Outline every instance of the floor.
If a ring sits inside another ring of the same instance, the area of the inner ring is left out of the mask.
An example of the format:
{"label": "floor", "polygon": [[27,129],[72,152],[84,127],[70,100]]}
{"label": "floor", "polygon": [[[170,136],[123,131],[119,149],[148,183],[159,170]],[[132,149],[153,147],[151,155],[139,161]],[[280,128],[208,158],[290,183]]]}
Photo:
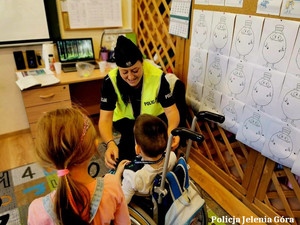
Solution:
{"label": "floor", "polygon": [[[7,137],[0,138],[0,157],[1,161],[0,168],[0,172],[1,172],[22,166],[35,162],[36,162],[34,151],[34,142],[29,131]],[[230,216],[203,190],[201,190],[201,195],[205,200],[208,208],[208,212],[220,217],[224,215]],[[102,155],[104,154],[104,150],[99,145],[100,154]],[[225,224],[223,223],[213,223],[216,224]],[[104,170],[100,172],[105,172]]]}

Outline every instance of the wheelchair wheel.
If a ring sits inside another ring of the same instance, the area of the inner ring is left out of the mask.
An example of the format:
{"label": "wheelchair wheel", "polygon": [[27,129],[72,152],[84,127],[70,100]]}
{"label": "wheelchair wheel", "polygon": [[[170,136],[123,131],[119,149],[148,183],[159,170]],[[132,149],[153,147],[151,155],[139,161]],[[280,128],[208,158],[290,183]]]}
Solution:
{"label": "wheelchair wheel", "polygon": [[156,225],[156,224],[150,216],[146,213],[139,207],[135,204],[134,203],[130,203],[128,206],[130,216],[131,224],[138,225]]}

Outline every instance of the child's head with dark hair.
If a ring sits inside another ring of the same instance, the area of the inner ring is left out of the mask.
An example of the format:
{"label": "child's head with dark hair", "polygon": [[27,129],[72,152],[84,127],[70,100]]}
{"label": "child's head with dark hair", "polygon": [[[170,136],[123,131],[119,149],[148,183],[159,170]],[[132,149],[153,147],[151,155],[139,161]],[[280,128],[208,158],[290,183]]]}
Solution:
{"label": "child's head with dark hair", "polygon": [[136,144],[140,146],[142,151],[145,155],[149,157],[154,158],[162,154],[165,150],[167,145],[168,137],[167,130],[167,126],[164,121],[163,121],[159,118],[158,117],[147,114],[143,114],[137,117],[134,128],[134,134],[136,142]]}

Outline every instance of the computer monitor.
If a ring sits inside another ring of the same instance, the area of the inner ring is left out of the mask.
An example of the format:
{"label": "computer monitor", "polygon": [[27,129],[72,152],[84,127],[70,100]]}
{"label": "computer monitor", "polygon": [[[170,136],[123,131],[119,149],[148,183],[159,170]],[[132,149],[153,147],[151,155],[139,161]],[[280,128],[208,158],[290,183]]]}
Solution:
{"label": "computer monitor", "polygon": [[92,38],[82,38],[78,39],[68,39],[58,40],[57,43],[57,47],[59,59],[60,62],[71,62],[84,61],[95,60],[93,45]]}

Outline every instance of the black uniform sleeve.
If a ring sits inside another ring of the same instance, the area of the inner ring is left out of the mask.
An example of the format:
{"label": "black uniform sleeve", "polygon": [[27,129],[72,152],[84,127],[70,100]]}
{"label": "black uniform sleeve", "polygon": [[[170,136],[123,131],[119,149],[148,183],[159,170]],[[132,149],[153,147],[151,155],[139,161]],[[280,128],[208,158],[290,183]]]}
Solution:
{"label": "black uniform sleeve", "polygon": [[158,95],[158,102],[163,106],[161,107],[166,108],[173,105],[175,103],[174,99],[170,90],[170,87],[168,82],[165,77],[165,75],[164,73],[161,77],[161,82],[160,89]]}
{"label": "black uniform sleeve", "polygon": [[112,111],[114,110],[116,106],[117,96],[114,88],[110,78],[108,75],[106,75],[103,81],[103,83],[101,93],[101,101],[100,108],[103,110]]}

